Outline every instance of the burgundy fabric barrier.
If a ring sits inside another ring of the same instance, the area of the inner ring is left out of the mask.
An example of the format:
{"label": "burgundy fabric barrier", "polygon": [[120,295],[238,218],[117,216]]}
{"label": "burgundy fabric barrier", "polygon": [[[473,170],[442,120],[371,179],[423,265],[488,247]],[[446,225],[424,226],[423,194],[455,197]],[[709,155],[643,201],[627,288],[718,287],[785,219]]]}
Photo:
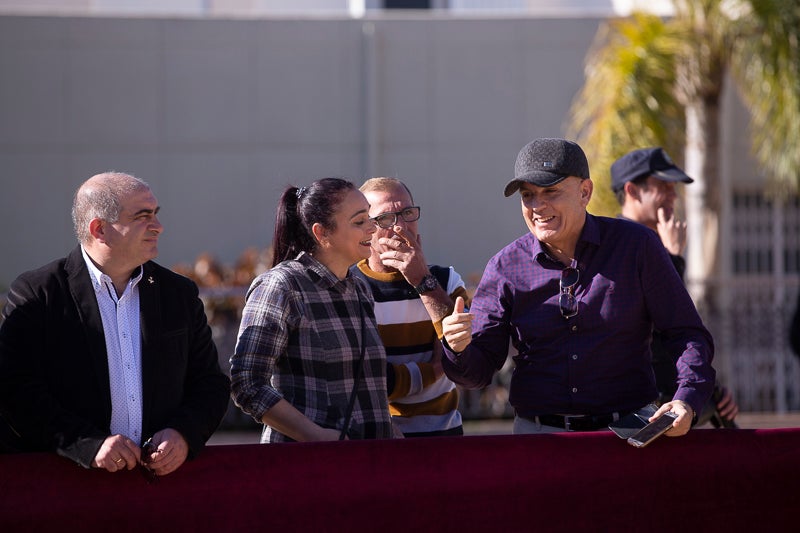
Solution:
{"label": "burgundy fabric barrier", "polygon": [[65,459],[49,454],[0,455],[0,531],[187,531],[412,531],[527,531],[592,530],[679,531],[683,528],[714,531],[785,530],[800,520],[800,429],[738,430],[699,429],[681,438],[661,438],[645,449],[635,449],[609,432],[522,436],[478,436],[362,442],[219,446],[207,447],[199,457],[151,486],[137,470],[113,474],[82,468]]}

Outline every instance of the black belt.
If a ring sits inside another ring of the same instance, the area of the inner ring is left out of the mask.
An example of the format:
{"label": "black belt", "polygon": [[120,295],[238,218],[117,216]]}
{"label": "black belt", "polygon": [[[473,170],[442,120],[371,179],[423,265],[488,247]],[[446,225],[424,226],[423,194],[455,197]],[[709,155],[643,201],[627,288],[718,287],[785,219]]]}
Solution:
{"label": "black belt", "polygon": [[[569,431],[593,431],[606,428],[611,423],[621,417],[619,413],[604,415],[578,415],[574,416],[550,415],[538,415],[535,417],[542,425],[563,428]],[[534,417],[529,418],[534,420]]]}

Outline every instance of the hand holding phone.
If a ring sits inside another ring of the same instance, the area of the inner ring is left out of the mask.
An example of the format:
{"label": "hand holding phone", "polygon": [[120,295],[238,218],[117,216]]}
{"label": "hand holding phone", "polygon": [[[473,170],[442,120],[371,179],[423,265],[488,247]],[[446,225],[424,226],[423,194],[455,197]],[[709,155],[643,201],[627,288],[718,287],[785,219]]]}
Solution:
{"label": "hand holding phone", "polygon": [[621,439],[626,440],[635,434],[649,423],[649,419],[657,412],[658,407],[654,402],[624,416],[608,425],[609,428]]}
{"label": "hand holding phone", "polygon": [[638,448],[641,448],[646,446],[671,428],[678,414],[671,411],[667,411],[660,416],[655,420],[649,423],[635,434],[627,439],[628,443]]}

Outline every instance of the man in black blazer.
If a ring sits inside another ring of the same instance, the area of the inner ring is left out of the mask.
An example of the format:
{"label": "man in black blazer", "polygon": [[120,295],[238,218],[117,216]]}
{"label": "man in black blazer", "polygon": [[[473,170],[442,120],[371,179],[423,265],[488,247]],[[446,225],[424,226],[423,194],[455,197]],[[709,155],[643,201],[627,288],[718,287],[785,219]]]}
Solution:
{"label": "man in black blazer", "polygon": [[[73,220],[80,245],[66,257],[20,276],[11,286],[0,329],[0,449],[7,451],[54,451],[86,467],[99,468],[112,472],[136,467],[142,460],[158,475],[169,474],[200,451],[226,412],[229,394],[229,379],[220,369],[215,348],[195,283],[154,263],[163,226],[158,222],[158,202],[146,183],[130,175],[112,172],[94,176],[79,187],[73,202]],[[155,450],[143,455],[141,445],[150,438]]]}

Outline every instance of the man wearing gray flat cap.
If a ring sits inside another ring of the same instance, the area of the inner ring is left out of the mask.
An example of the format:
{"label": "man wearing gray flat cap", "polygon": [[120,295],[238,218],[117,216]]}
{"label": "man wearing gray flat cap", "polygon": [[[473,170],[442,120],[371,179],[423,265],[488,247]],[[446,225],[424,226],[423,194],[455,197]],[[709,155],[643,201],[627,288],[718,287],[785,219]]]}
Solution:
{"label": "man wearing gray flat cap", "polygon": [[[713,342],[657,235],[644,226],[629,221],[591,215],[585,210],[594,191],[585,154],[578,144],[564,139],[542,138],[525,145],[517,156],[514,178],[505,186],[505,196],[520,193],[521,211],[529,232],[505,247],[488,262],[468,313],[456,313],[442,320],[448,341],[442,363],[447,376],[466,389],[486,386],[508,357],[510,341],[517,352],[509,400],[515,410],[514,433],[531,433],[599,430],[634,413],[646,413],[650,420],[669,410],[678,415],[667,435],[680,436],[689,431],[695,414],[707,401],[714,385]],[[656,410],[648,407],[658,396],[651,364],[650,340],[654,328],[664,333],[666,346],[677,361],[679,385],[672,399]],[[454,346],[450,339],[459,339],[459,333],[465,338]]]}

